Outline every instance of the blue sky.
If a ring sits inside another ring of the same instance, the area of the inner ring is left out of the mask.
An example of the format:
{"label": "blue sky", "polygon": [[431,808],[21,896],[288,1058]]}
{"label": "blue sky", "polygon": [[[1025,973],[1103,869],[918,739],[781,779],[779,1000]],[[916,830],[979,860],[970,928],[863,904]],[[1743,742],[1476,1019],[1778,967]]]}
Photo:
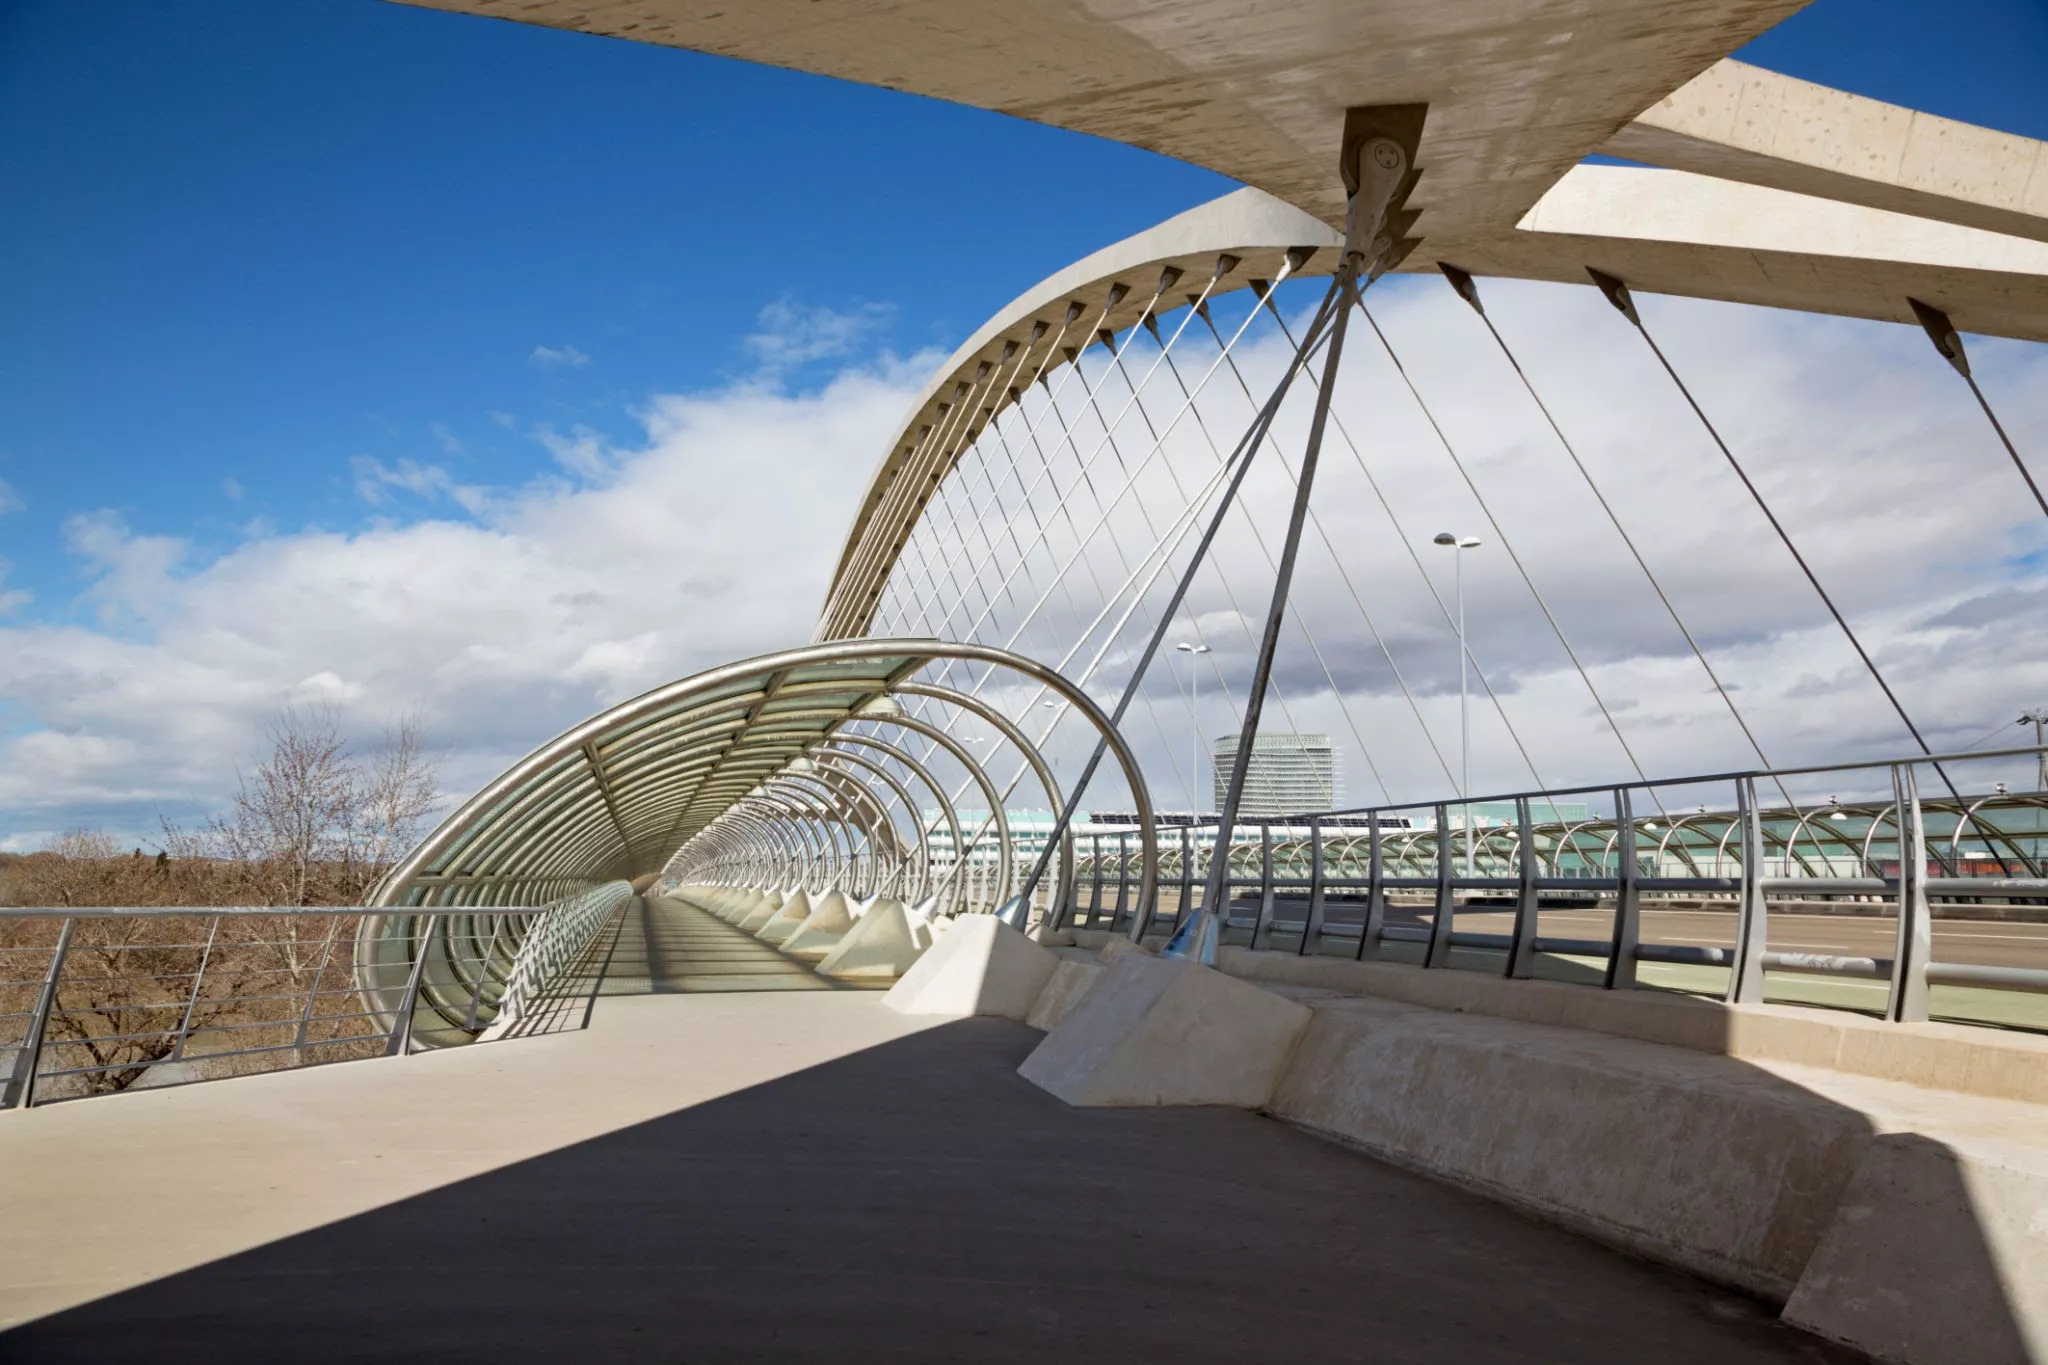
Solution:
{"label": "blue sky", "polygon": [[[839,310],[885,307],[869,339],[902,348],[949,347],[1006,297],[1076,256],[1229,188],[1218,176],[1139,152],[967,109],[671,50],[357,0],[5,0],[0,18],[0,177],[9,206],[0,227],[0,471],[28,511],[0,525],[0,544],[42,619],[73,611],[79,568],[61,549],[66,514],[114,505],[135,529],[191,535],[200,554],[259,517],[279,526],[347,524],[367,513],[348,473],[351,456],[436,462],[497,481],[548,465],[535,427],[614,429],[649,392],[711,385],[751,363],[740,342],[777,298]],[[2035,0],[1970,0],[1941,6],[1942,24],[1913,0],[1822,0],[1743,54],[1779,70],[2012,131],[2048,137],[2048,7]]]}
{"label": "blue sky", "polygon": [[[890,413],[923,373],[888,359],[949,349],[1000,303],[1076,257],[1232,187],[1210,173],[1118,146],[954,106],[676,51],[360,0],[0,0],[0,474],[19,506],[0,515],[14,625],[71,631],[67,669],[122,640],[153,640],[164,580],[225,564],[246,578],[274,538],[373,535],[378,527],[471,518],[502,539],[541,514],[530,500],[491,520],[475,492],[567,476],[600,483],[651,440],[644,417],[657,395],[724,395],[753,383],[795,399],[832,391],[842,409],[783,405],[744,439],[844,440],[846,471],[803,471],[836,534],[844,482],[858,483],[876,452],[830,411]],[[1774,69],[2009,131],[2048,138],[2048,7],[2035,0],[1963,0],[1938,7],[1898,0],[1822,0],[1740,55]],[[86,745],[94,722],[0,695],[0,743],[47,729]],[[570,653],[564,676],[630,679],[658,666],[617,642]],[[151,761],[141,741],[94,758],[104,772]],[[74,804],[88,815],[124,800],[110,778]],[[191,743],[235,747],[240,733],[224,722]],[[234,701],[244,721],[275,700],[254,691]],[[692,407],[687,420],[711,431],[728,416]],[[519,747],[509,721],[485,744]],[[803,580],[790,601],[814,601],[819,584]]]}

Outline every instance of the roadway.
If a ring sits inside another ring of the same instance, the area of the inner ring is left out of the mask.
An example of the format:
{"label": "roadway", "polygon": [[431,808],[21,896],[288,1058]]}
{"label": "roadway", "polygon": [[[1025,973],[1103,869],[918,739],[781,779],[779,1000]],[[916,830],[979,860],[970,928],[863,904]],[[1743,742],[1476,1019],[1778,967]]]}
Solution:
{"label": "roadway", "polygon": [[[1935,962],[2048,969],[2048,922],[1938,919],[1931,924]],[[1895,920],[1888,916],[1811,914],[1772,910],[1767,937],[1769,950],[1877,958],[1891,958],[1895,949]],[[2048,1031],[2048,996],[1938,984],[1930,989],[1931,1011],[1936,1019]],[[1880,981],[1773,970],[1765,976],[1768,1001],[1882,1013],[1887,987]],[[1644,944],[1733,947],[1735,923],[1732,911],[1657,909],[1652,902],[1642,912],[1640,936]],[[1644,987],[1719,996],[1727,984],[1726,968],[1641,962],[1637,976]],[[1598,908],[1544,908],[1540,913],[1540,937],[1605,941],[1611,934],[1612,907]],[[1603,979],[1603,957],[1543,953],[1535,964],[1538,977],[1591,984]],[[1459,908],[1455,925],[1460,932],[1507,934],[1512,929],[1513,911],[1492,902]],[[1306,898],[1278,896],[1272,945],[1287,950],[1296,944]],[[1390,925],[1425,930],[1433,917],[1430,905],[1403,898],[1388,906]],[[1453,952],[1451,966],[1499,971],[1503,955],[1492,950],[1460,948]],[[1326,918],[1331,926],[1356,928],[1363,916],[1359,901],[1331,899]],[[1421,962],[1421,945],[1390,941],[1381,953],[1388,961]],[[1327,940],[1323,952],[1348,955],[1357,946],[1355,936]],[[1159,896],[1161,914],[1172,915],[1178,904],[1178,887],[1166,887]],[[1255,900],[1234,901],[1233,921],[1248,921],[1258,911]],[[1233,929],[1229,942],[1248,943],[1247,930]],[[1106,887],[1104,928],[1115,892]]]}

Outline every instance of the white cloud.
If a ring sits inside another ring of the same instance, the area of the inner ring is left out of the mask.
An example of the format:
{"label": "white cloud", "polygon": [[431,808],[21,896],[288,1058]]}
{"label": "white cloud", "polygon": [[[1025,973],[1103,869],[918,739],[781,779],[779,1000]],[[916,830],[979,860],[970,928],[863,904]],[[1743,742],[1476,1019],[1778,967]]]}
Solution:
{"label": "white cloud", "polygon": [[639,440],[614,445],[582,431],[564,439],[605,473],[599,487],[554,478],[518,488],[465,489],[438,465],[352,460],[357,490],[375,507],[397,496],[454,500],[469,516],[257,536],[209,562],[195,564],[182,540],[136,534],[111,511],[73,518],[66,538],[93,578],[86,599],[100,608],[106,625],[0,623],[0,694],[11,701],[17,729],[0,737],[0,839],[28,840],[82,822],[146,836],[160,811],[185,819],[217,802],[259,742],[263,718],[286,701],[330,701],[357,733],[373,737],[393,714],[418,706],[448,757],[447,788],[471,790],[520,753],[601,706],[717,662],[807,641],[859,487],[924,374],[924,362],[847,369],[818,392],[795,397],[744,384],[726,391],[651,399]]}
{"label": "white cloud", "polygon": [[237,480],[231,476],[222,478],[220,486],[223,494],[232,501],[239,501],[243,499],[246,491],[243,485]]}
{"label": "white cloud", "polygon": [[536,345],[529,358],[530,364],[543,369],[580,368],[588,366],[591,362],[591,357],[571,344],[558,348]]}
{"label": "white cloud", "polygon": [[472,515],[481,513],[490,498],[490,489],[481,486],[461,484],[443,466],[419,463],[404,457],[390,466],[371,456],[354,456],[350,461],[358,496],[374,507],[383,507],[391,501],[392,490],[402,491],[429,502],[445,497]]}
{"label": "white cloud", "polygon": [[802,304],[789,295],[764,306],[757,318],[757,330],[743,340],[743,348],[757,364],[764,379],[771,382],[793,369],[813,362],[847,356],[867,345],[894,319],[894,308],[888,305],[869,303],[848,312]]}
{"label": "white cloud", "polygon": [[[1913,328],[1665,298],[1642,300],[1650,324],[1934,744],[1962,745],[2048,695],[2048,528],[1965,389]],[[1367,751],[1401,800],[1441,798],[1450,786],[1353,598],[1364,601],[1450,769],[1458,767],[1458,667],[1453,632],[1417,570],[1410,545],[1448,603],[1454,561],[1429,538],[1441,529],[1482,536],[1487,545],[1465,557],[1470,639],[1548,783],[1619,781],[1632,770],[1502,546],[1369,328],[1354,327],[1322,465],[1291,612],[1315,634],[1320,662],[1290,622],[1278,659],[1281,701],[1267,705],[1268,726],[1330,731],[1344,752],[1351,801],[1379,799]],[[1589,289],[1482,281],[1493,315],[1776,761],[1786,763],[1905,753],[1912,743],[1784,550],[1638,336]],[[1374,292],[1372,307],[1650,774],[1711,772],[1756,763],[1689,650],[1477,318],[1433,278]],[[946,630],[993,609],[997,642],[1042,592],[1046,605],[1018,646],[1055,661],[1108,586],[1120,582],[1159,526],[1243,429],[1252,408],[1225,367],[1203,401],[1206,427],[1180,422],[1137,489],[1072,570],[1075,607],[1050,588],[1054,556],[1039,554],[1007,585],[972,568],[985,545],[1008,539],[971,459],[912,555],[924,602],[967,602]],[[1216,653],[1204,664],[1199,720],[1188,717],[1185,662],[1157,666],[1128,730],[1174,806],[1193,744],[1236,728],[1212,665],[1241,698],[1293,488],[1269,450],[1243,501],[1265,536],[1263,549],[1240,517],[1227,525],[1216,552],[1232,591],[1205,571],[1187,607]],[[1037,494],[1035,516],[1058,540],[1088,529],[1179,406],[1179,387],[1163,374],[1147,392],[1148,422],[1122,408],[1129,391],[1099,348],[1086,365],[1102,382],[1093,405],[1075,381],[1052,416],[1042,388],[1027,396],[1025,412],[1044,414],[1036,443],[1008,420],[1009,458],[1030,478],[1046,453],[1067,473]],[[1973,341],[1978,370],[2022,449],[2048,461],[2048,347]],[[1489,792],[1530,786],[1530,774],[1475,683],[1473,782]],[[1237,358],[1261,399],[1285,361],[1280,346],[1259,342]],[[1271,447],[1298,462],[1312,393],[1300,386]],[[1131,650],[1120,644],[1098,678],[1097,696],[1115,696]],[[1142,377],[1157,351],[1142,338],[1127,349],[1126,372]],[[1198,384],[1209,359],[1190,346],[1180,375]],[[1360,465],[1364,463],[1399,516],[1398,535]],[[927,633],[935,622],[889,618],[904,633]],[[1065,422],[1078,432],[1073,443],[1044,440]],[[1134,620],[1126,641],[1152,626],[1149,612]],[[1093,408],[1116,429],[1108,447]],[[1092,456],[1090,481],[1070,470]]]}
{"label": "white cloud", "polygon": [[26,590],[6,588],[6,581],[13,568],[12,562],[0,557],[0,618],[14,614],[33,600],[32,594]]}
{"label": "white cloud", "polygon": [[[218,800],[278,704],[321,697],[363,735],[416,705],[449,755],[448,790],[470,791],[525,750],[604,705],[705,666],[807,640],[857,497],[934,360],[848,366],[811,393],[784,391],[786,369],[872,334],[878,315],[819,315],[782,301],[747,347],[763,369],[724,391],[650,399],[630,441],[581,427],[535,430],[563,472],[520,487],[467,487],[437,464],[357,458],[350,473],[375,513],[416,498],[426,519],[354,530],[252,531],[246,543],[204,564],[176,537],[138,536],[111,512],[74,518],[66,527],[103,625],[0,623],[0,688],[18,728],[0,737],[0,842],[88,821],[133,834]],[[1650,322],[1936,743],[1965,743],[2048,694],[2048,532],[1962,386],[1912,329],[1657,298],[1643,300]],[[1489,307],[1777,760],[1901,752],[1907,743],[1829,621],[1638,339],[1589,290],[1484,282]],[[1746,764],[1739,733],[1474,317],[1431,280],[1374,293],[1375,310],[1652,773],[1697,772]],[[1349,439],[1326,445],[1315,506],[1452,768],[1457,766],[1457,668],[1449,631],[1357,467],[1373,470],[1447,597],[1451,562],[1425,543],[1436,529],[1470,530],[1490,542],[1466,563],[1473,647],[1550,782],[1619,780],[1629,771],[1579,681],[1369,331],[1353,331],[1337,410]],[[1280,659],[1286,702],[1268,717],[1338,737],[1353,801],[1377,795],[1350,722],[1402,798],[1441,798],[1448,787],[1318,535],[1304,546],[1297,610],[1315,632],[1351,713],[1348,721],[1292,629]],[[1204,672],[1200,723],[1190,722],[1171,678],[1164,664],[1128,728],[1173,807],[1192,741],[1233,728],[1213,675]],[[1240,688],[1250,650],[1238,619],[1262,609],[1271,571],[1241,527],[1221,543],[1237,602],[1206,577],[1190,605],[1225,674]],[[2048,460],[2048,349],[1972,342],[1979,373],[2024,452]],[[1484,700],[1474,710],[1474,782],[1496,791],[1528,780]],[[1234,441],[1249,409],[1225,370],[1206,410],[1216,441]],[[1259,478],[1246,503],[1270,529],[1284,516],[1285,482]],[[1027,648],[1050,657],[1076,629],[1058,600]],[[1201,430],[1183,422],[1172,441],[1178,468],[1214,467]],[[1088,520],[1089,494],[1070,488],[1038,512]],[[1255,390],[1282,362],[1270,345],[1241,357]],[[1125,457],[1148,448],[1135,416],[1117,430]],[[1301,450],[1300,413],[1275,435],[1290,460]],[[983,510],[988,496],[976,469],[962,477]],[[1123,571],[1102,546],[1102,581]]]}
{"label": "white cloud", "polygon": [[22,510],[27,506],[10,483],[0,478],[0,516]]}
{"label": "white cloud", "polygon": [[432,424],[431,431],[444,453],[454,455],[463,454],[465,448],[463,442],[443,424],[437,422]]}

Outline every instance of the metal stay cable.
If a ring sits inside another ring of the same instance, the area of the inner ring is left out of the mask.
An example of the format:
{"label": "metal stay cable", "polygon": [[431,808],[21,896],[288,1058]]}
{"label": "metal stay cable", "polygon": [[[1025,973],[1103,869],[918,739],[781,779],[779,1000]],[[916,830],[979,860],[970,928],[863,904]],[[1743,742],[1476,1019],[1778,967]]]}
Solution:
{"label": "metal stay cable", "polygon": [[[1319,516],[1311,505],[1307,514],[1310,523],[1332,560],[1353,604],[1385,661],[1432,754],[1451,786],[1457,782],[1396,660]],[[1303,613],[1295,612],[1295,619],[1317,660],[1373,776],[1388,801],[1394,800],[1390,789],[1359,732],[1357,722],[1336,683]],[[1249,400],[1253,392],[1233,357],[1228,364],[1237,384]],[[1283,453],[1277,457],[1290,486],[1296,482],[1295,470]],[[1273,560],[1255,523],[1250,526],[1270,566]],[[1350,441],[1333,409],[1329,419],[1349,446]],[[1269,305],[1276,319],[1280,317],[1277,307],[1270,304],[1273,291],[1269,285],[1262,301]],[[1204,320],[1214,334],[1216,325],[1204,312]],[[1309,375],[1310,384],[1319,387],[1315,375]],[[1282,319],[1282,333],[1292,339]],[[1206,438],[1208,434],[1205,423],[1202,429]]]}
{"label": "metal stay cable", "polygon": [[[1171,533],[1151,549],[1114,596],[1107,597],[1094,622],[1053,666],[1065,673],[1099,626],[1129,593],[1121,615],[1085,666],[1072,676],[1076,686],[1088,685],[1184,539],[1198,524],[1203,507],[1222,489],[1224,499],[1159,621],[1151,649],[1155,651],[1217,532],[1247,468],[1240,460],[1250,460],[1263,442],[1293,377],[1304,372],[1327,335],[1310,334],[1263,411],[1235,448],[1231,460],[1218,467],[1204,483],[1195,499],[1177,515]],[[1119,723],[1150,660],[1149,653],[1129,680],[1115,716]],[[1074,792],[1077,802],[1106,750],[1106,742],[1100,743]],[[1061,701],[1036,742],[1044,744],[1066,712],[1068,703]],[[1044,698],[1048,688],[1040,683],[1024,708],[1028,714]],[[1021,764],[1009,783],[1012,789],[1027,771]],[[1316,329],[1327,321],[1328,312],[1318,314]],[[978,695],[981,684],[971,694]]]}
{"label": "metal stay cable", "polygon": [[1575,650],[1494,513],[1428,405],[1416,387],[1386,335],[1361,299],[1357,305],[1467,488],[1550,626],[1640,781],[1647,783],[1646,773]]}
{"label": "metal stay cable", "polygon": [[1908,302],[1936,350],[1964,380],[1990,423],[2043,514],[2048,516],[2048,500],[2024,462],[1974,376],[1961,338],[1945,312],[1909,297]]}
{"label": "metal stay cable", "polygon": [[[1686,385],[1642,321],[1626,285],[1619,279],[1590,268],[1588,274],[1609,302],[1635,327],[1795,562],[1921,751],[1927,755],[1933,752],[1892,688],[1769,504]],[[1934,768],[1957,801],[1962,799],[1941,764]]]}
{"label": "metal stay cable", "polygon": [[[1393,801],[1392,793],[1366,741],[1304,613],[1295,611],[1293,618],[1340,710],[1363,759],[1386,800]],[[1412,709],[1415,703],[1374,621],[1363,605],[1320,520],[1311,507],[1309,519],[1351,593],[1369,632],[1387,661]],[[1256,520],[1243,505],[1239,504],[1237,509],[1240,519],[1251,535],[1269,569],[1277,569],[1276,561]],[[1224,590],[1233,612],[1244,623],[1249,636],[1248,619],[1238,605],[1235,592],[1219,561],[1212,568]],[[1220,463],[1224,457],[1198,407],[1194,414],[1196,426],[1213,455]],[[1162,357],[1171,375],[1184,394],[1187,387],[1171,357],[1162,351]],[[1229,368],[1249,400],[1251,393],[1234,358],[1229,360]],[[1284,473],[1291,485],[1295,477],[1293,469],[1283,454],[1276,453]],[[1290,728],[1299,730],[1283,692],[1279,697]],[[1423,735],[1434,753],[1436,746],[1425,725]],[[1161,341],[1155,330],[1152,336],[1155,342]],[[1176,492],[1180,491],[1176,477]]]}
{"label": "metal stay cable", "polygon": [[[1331,286],[1281,378],[1234,453],[1234,469],[1166,604],[1160,610],[1158,623],[1141,654],[1109,719],[1112,728],[1119,724],[1142,685],[1143,679],[1251,468],[1294,381],[1320,343],[1325,329],[1339,316],[1340,276]],[[1049,864],[1051,851],[1064,835],[1108,747],[1106,735],[1098,739],[1020,893],[1028,904]],[[1256,719],[1256,704],[1248,698],[1247,711]]]}
{"label": "metal stay cable", "polygon": [[[1118,623],[1073,683],[1085,686],[1167,565],[1174,550],[1194,525],[1201,506],[1221,483],[1222,496],[1110,717],[1112,729],[1121,724],[1166,633],[1242,485],[1296,375],[1303,372],[1324,339],[1323,329],[1336,314],[1333,304],[1337,291],[1333,285],[1271,397],[1233,452],[1233,457],[1211,475],[1198,496],[1176,517],[1177,530],[1154,546],[1123,586],[1134,591]],[[1108,748],[1107,736],[1099,737],[1087,764],[1073,786],[1031,872],[1017,896],[1028,903],[1048,867],[1052,851],[1059,845]],[[1068,650],[1054,668],[1063,672],[1093,633],[1092,629]],[[1063,701],[1036,742],[1042,745],[1064,715],[1068,704]],[[1004,799],[1023,780],[1029,766],[1021,763],[1002,792]],[[1024,709],[1029,715],[1048,689],[1041,683]],[[1146,561],[1157,560],[1143,583],[1135,583]],[[1114,608],[1121,591],[1098,613],[1098,622]]]}
{"label": "metal stay cable", "polygon": [[[1394,541],[1403,548],[1447,625],[1455,628],[1455,618],[1423,563],[1412,538],[1403,525],[1384,489],[1365,461],[1362,452],[1333,408],[1329,420],[1374,495],[1394,532]],[[1548,787],[1501,700],[1467,641],[1466,657],[1509,737],[1530,773],[1533,784],[1540,789]],[[1273,290],[1270,286],[1264,293],[1263,303],[1281,323],[1283,335],[1292,340],[1291,333],[1273,301]],[[1455,788],[1457,784],[1444,764],[1448,782]],[[1313,386],[1317,381],[1312,374],[1309,379]]]}
{"label": "metal stay cable", "polygon": [[[1455,266],[1439,262],[1439,268],[1453,289],[1479,317],[1523,387],[1666,610],[1756,756],[1762,769],[1771,769],[1771,763],[1748,722],[1634,540],[1508,344],[1485,309],[1472,275]],[[1774,779],[1788,806],[1795,804],[1780,779]]]}
{"label": "metal stay cable", "polygon": [[[1141,391],[1162,367],[1171,365],[1170,344],[1161,344],[1159,358],[1153,362],[1139,381],[1133,382],[1111,337],[1104,345],[1111,353],[1110,367],[1120,375],[1130,396],[1118,414],[1119,423],[1124,414],[1134,409],[1138,412],[1152,441],[1152,451],[1161,454],[1159,465],[1165,470],[1177,497],[1184,506],[1190,501],[1173,466],[1171,456],[1164,451],[1165,436],[1160,432],[1142,403]],[[1089,400],[1096,419],[1104,429],[1104,441],[1115,460],[1119,470],[1133,487],[1137,477],[1124,457],[1114,434],[1114,427],[1103,415],[1099,404],[1091,392]],[[1257,642],[1250,629],[1249,616],[1239,607],[1234,589],[1220,563],[1212,560],[1210,567],[1222,584],[1228,601],[1248,644],[1256,648]],[[1147,499],[1141,495],[1132,499],[1144,524],[1146,535],[1156,546],[1162,538],[1152,519]],[[1113,520],[1105,518],[1109,540],[1126,575],[1130,575],[1131,567]],[[1159,299],[1172,280],[1163,275],[1160,287],[1139,323],[1150,321]],[[1199,409],[1182,384],[1183,409],[1192,413],[1198,427],[1202,425]],[[1283,694],[1280,700],[1289,728],[1299,728]],[[1100,507],[1101,500],[1091,480],[1087,486]],[[1140,616],[1143,620],[1148,614],[1141,605]],[[1188,321],[1184,317],[1182,331]],[[1148,454],[1146,465],[1152,463]],[[1312,637],[1309,644],[1315,649]],[[1181,333],[1176,330],[1176,341]],[[1263,538],[1259,545],[1264,549]],[[1268,553],[1269,567],[1272,561]]]}
{"label": "metal stay cable", "polygon": [[[1080,538],[1080,542],[1075,551],[1076,555],[1086,551],[1089,542],[1101,529],[1109,514],[1121,503],[1122,499],[1130,494],[1134,485],[1134,480],[1127,479],[1117,491],[1116,496],[1111,499],[1102,517],[1097,518],[1086,534]],[[1161,443],[1170,435],[1192,405],[1192,397],[1176,411],[1172,420],[1166,425],[1161,434]],[[1196,389],[1197,396],[1222,363],[1220,359],[1212,363]],[[1139,463],[1137,472],[1142,473],[1147,466],[1159,453],[1161,446],[1156,444]],[[1249,317],[1246,322],[1231,339],[1225,348],[1225,353],[1241,339],[1250,323]],[[1061,566],[1060,573],[1064,574],[1072,561],[1071,555],[1066,563]],[[1009,641],[1005,641],[1005,647],[1009,647],[1016,637],[1014,633]],[[1026,621],[1019,625],[1018,634],[1031,618],[1027,616]],[[970,631],[977,629],[980,623],[969,626]],[[1099,457],[1099,446],[1094,456]],[[1036,615],[1035,607],[1031,617]],[[1182,326],[1186,326],[1185,319]]]}

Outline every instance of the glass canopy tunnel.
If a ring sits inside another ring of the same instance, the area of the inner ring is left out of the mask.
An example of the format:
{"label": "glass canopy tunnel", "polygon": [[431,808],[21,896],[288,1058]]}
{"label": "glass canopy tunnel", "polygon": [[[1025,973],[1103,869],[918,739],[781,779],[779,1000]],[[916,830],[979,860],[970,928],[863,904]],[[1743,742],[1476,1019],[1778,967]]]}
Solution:
{"label": "glass canopy tunnel", "polygon": [[990,700],[930,680],[949,666],[974,665],[986,681],[1029,692],[1098,735],[1137,812],[1141,848],[1155,848],[1150,800],[1136,760],[1108,718],[1084,692],[1041,663],[991,646],[930,640],[861,639],[816,644],[722,666],[664,686],[604,711],[543,745],[476,794],[423,841],[381,885],[356,939],[358,981],[373,1011],[411,1016],[411,1040],[423,1045],[462,1043],[507,1027],[506,1013],[538,953],[558,985],[639,893],[684,882],[862,898],[891,895],[935,915],[1001,911],[1021,922],[1059,902],[1073,876],[1071,835],[1037,862],[1016,856],[1004,811],[1021,800],[1063,809],[1069,794],[1035,743]]}

